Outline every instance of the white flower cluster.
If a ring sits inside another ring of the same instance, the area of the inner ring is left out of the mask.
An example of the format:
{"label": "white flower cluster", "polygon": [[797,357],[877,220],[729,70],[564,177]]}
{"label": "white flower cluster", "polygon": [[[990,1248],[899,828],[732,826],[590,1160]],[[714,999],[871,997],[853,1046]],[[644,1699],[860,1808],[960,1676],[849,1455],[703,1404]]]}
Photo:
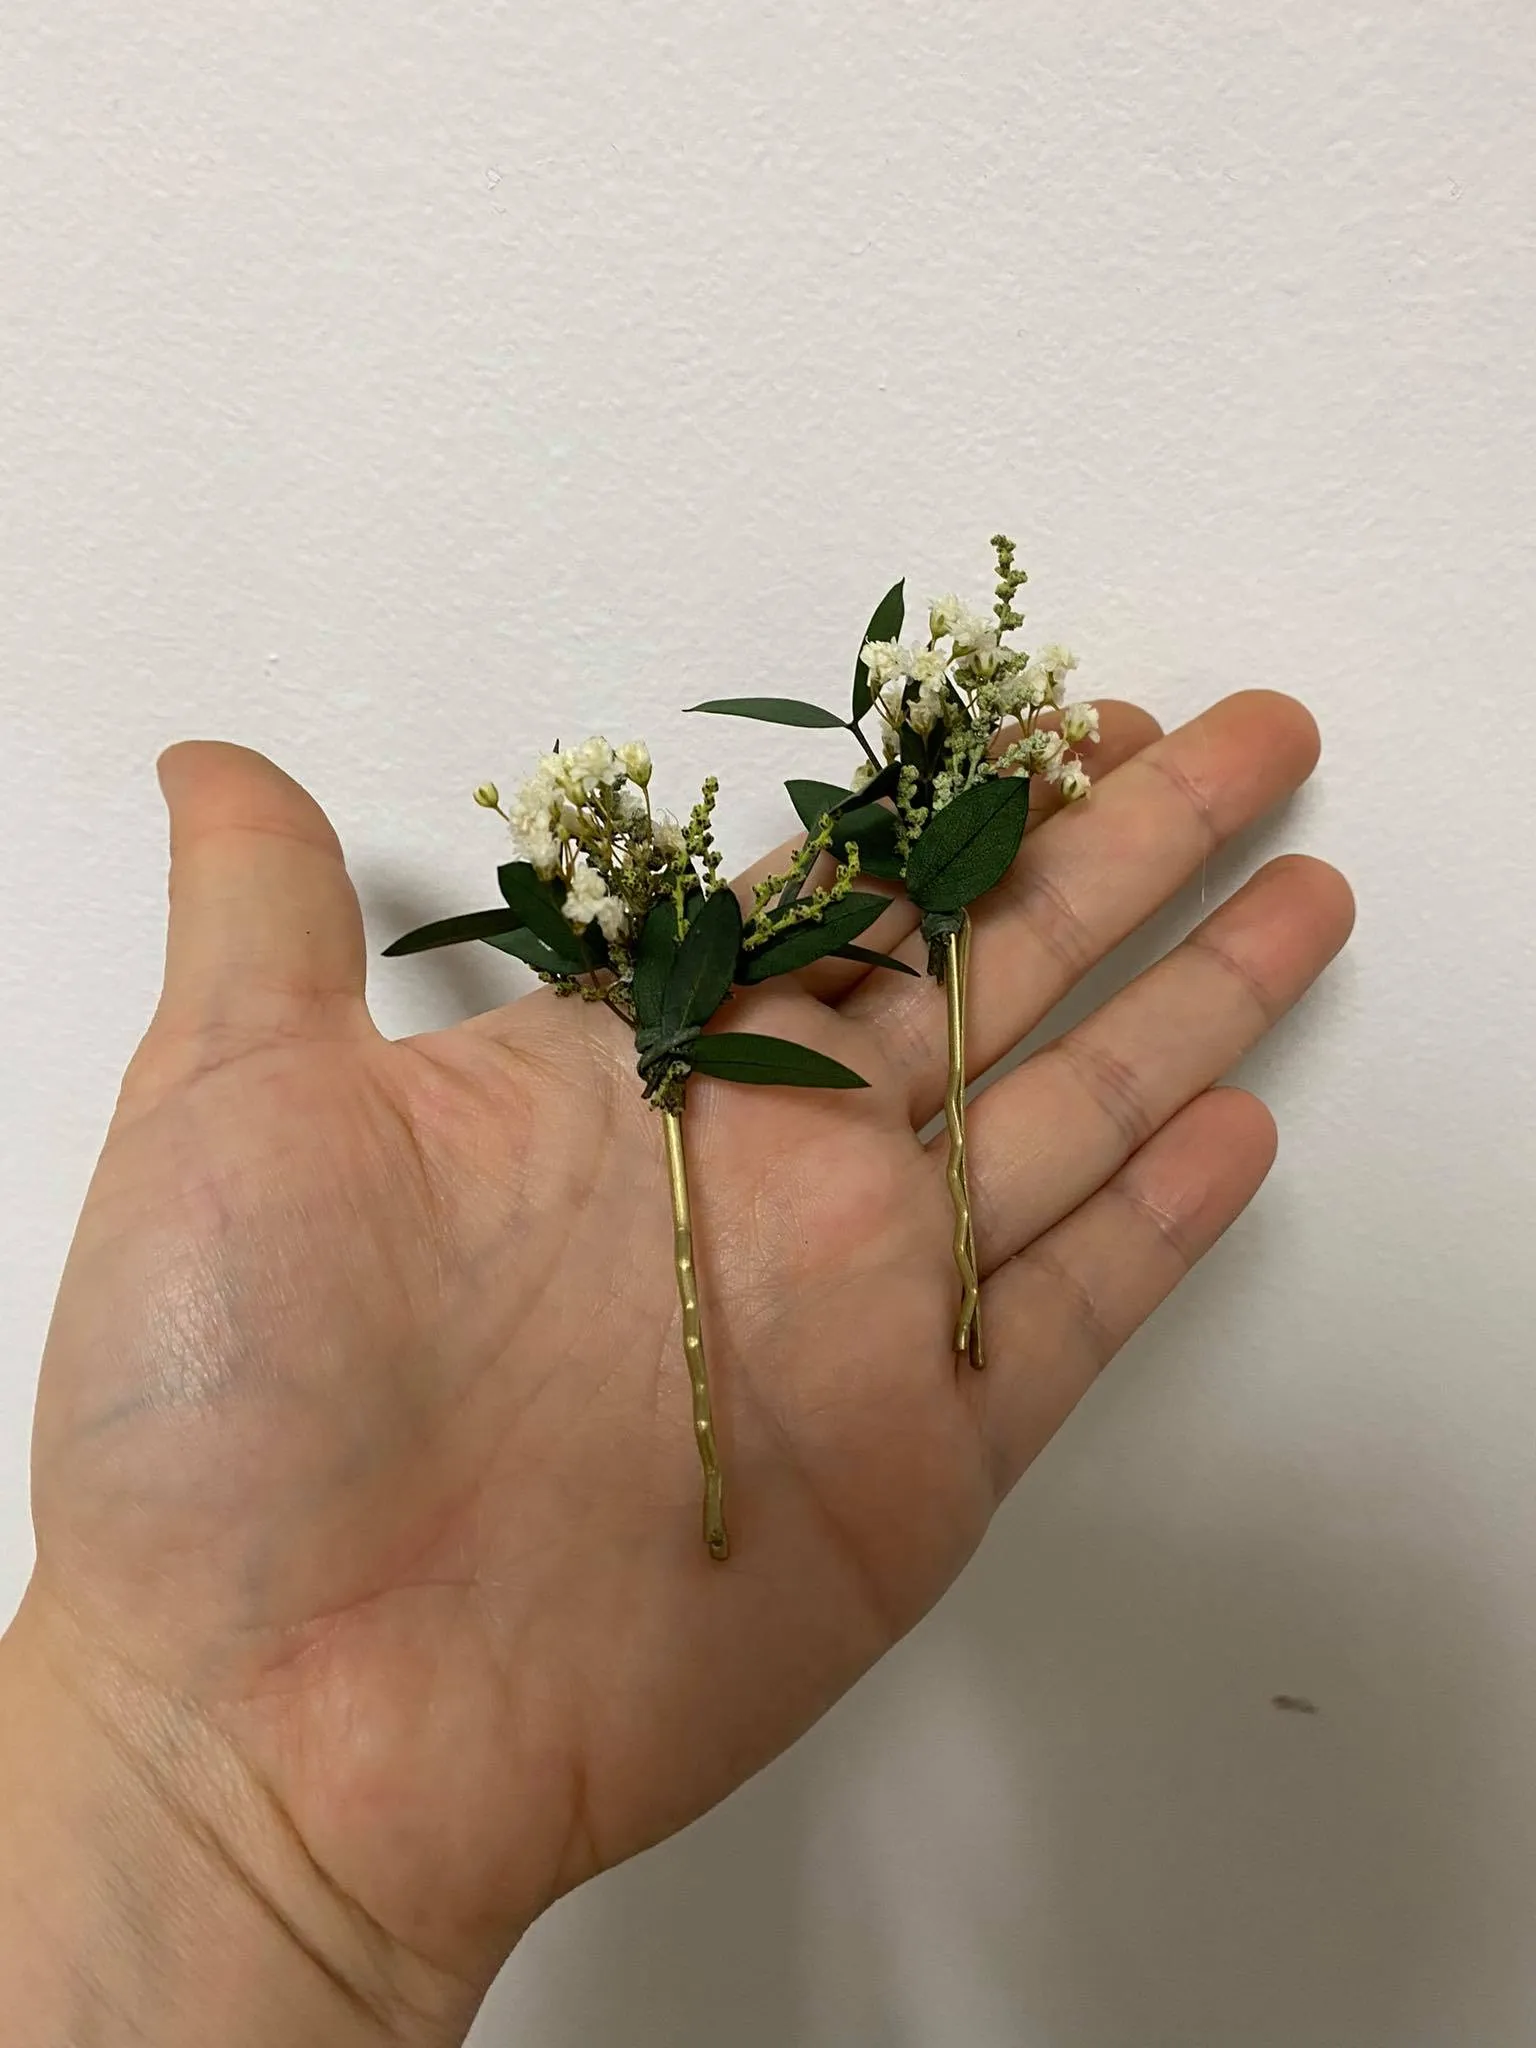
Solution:
{"label": "white flower cluster", "polygon": [[[926,733],[938,721],[949,660],[941,650],[894,642],[871,642],[862,650],[881,715],[889,731],[894,733],[904,719],[916,730]],[[908,682],[919,685],[916,694],[903,706]]]}
{"label": "white flower cluster", "polygon": [[595,920],[606,939],[613,940],[623,935],[629,914],[621,899],[609,891],[604,876],[584,858],[575,863],[563,908],[566,919],[579,930]]}
{"label": "white flower cluster", "polygon": [[627,861],[637,850],[654,848],[667,860],[683,853],[683,835],[670,820],[653,820],[646,792],[652,773],[651,754],[642,740],[615,747],[598,735],[570,749],[548,753],[512,800],[507,815],[515,847],[542,878],[562,874],[568,887],[562,909],[571,925],[579,930],[595,922],[609,941],[622,937],[630,919],[627,905],[613,885]]}
{"label": "white flower cluster", "polygon": [[[1070,750],[1065,729],[1037,727],[1010,751],[1013,761],[1032,775],[1042,776],[1049,782],[1059,785],[1062,795],[1070,801],[1087,795],[1091,782],[1081,762]],[[1072,708],[1090,713],[1097,720],[1095,707],[1081,706]],[[1097,737],[1084,731],[1079,737]]]}
{"label": "white flower cluster", "polygon": [[954,594],[950,593],[933,600],[930,606],[930,636],[933,641],[949,636],[957,654],[994,651],[998,645],[999,633],[996,619],[988,612],[973,610]]}
{"label": "white flower cluster", "polygon": [[1016,716],[1020,713],[1062,707],[1066,676],[1078,666],[1077,656],[1055,644],[1040,649],[1021,667],[1013,668],[997,678],[988,693],[992,705],[1005,715]]}
{"label": "white flower cluster", "polygon": [[[1091,782],[1071,748],[1099,738],[1099,711],[1091,704],[1065,702],[1066,678],[1079,665],[1074,653],[1050,643],[1028,658],[1002,647],[1000,621],[948,594],[931,601],[929,646],[890,641],[870,641],[861,649],[883,725],[886,759],[897,758],[902,725],[926,736],[943,720],[972,732],[981,724],[996,729],[1011,717],[1024,725],[1023,737],[1007,752],[1007,764],[1047,778],[1070,800],[1086,795]],[[1037,726],[1038,715],[1048,710],[1061,714],[1055,729]],[[853,784],[856,789],[873,777],[873,767],[867,763]]]}

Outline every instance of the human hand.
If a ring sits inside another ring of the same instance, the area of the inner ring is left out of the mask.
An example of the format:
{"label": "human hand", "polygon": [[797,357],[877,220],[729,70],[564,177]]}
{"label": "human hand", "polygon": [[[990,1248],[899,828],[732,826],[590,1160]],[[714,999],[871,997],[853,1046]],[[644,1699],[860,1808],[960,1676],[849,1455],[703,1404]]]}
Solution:
{"label": "human hand", "polygon": [[[970,1115],[971,1173],[990,1367],[957,1367],[944,1143],[918,1139],[944,1095],[944,1003],[931,984],[829,962],[733,999],[729,1025],[800,1039],[859,1069],[874,1085],[849,1095],[691,1083],[687,1118],[700,1275],[735,1554],[723,1569],[701,1547],[659,1120],[640,1099],[629,1032],[606,1010],[537,993],[452,1029],[389,1043],[366,1012],[362,922],[333,832],[309,797],[268,762],[239,748],[189,743],[162,760],[174,842],[165,997],[130,1069],[68,1263],[44,1363],[35,1448],[36,1573],[1,1670],[64,1701],[251,1894],[341,2005],[423,2041],[455,2039],[510,1945],[554,1896],[685,1824],[796,1738],[935,1601],[977,1543],[994,1508],[1105,1363],[1254,1194],[1273,1156],[1272,1120],[1250,1095],[1213,1085],[1311,981],[1348,935],[1349,891],[1315,860],[1275,861],[1128,990],[983,1094]],[[1166,740],[1132,707],[1109,707],[1094,797],[1032,828],[1012,877],[977,907],[968,1031],[975,1072],[993,1064],[1226,838],[1289,792],[1314,765],[1315,728],[1291,700],[1257,692],[1230,699]],[[865,941],[921,963],[911,908],[896,902]]]}

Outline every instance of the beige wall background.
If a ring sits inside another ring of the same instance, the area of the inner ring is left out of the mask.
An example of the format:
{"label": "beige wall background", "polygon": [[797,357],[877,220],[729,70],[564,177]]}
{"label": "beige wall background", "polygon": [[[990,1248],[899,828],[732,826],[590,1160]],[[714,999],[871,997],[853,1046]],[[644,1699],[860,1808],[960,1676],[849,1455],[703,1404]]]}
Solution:
{"label": "beige wall background", "polygon": [[[1301,691],[1325,725],[1324,770],[1290,814],[1223,858],[1116,967],[1135,965],[1281,844],[1341,861],[1362,898],[1353,953],[1247,1071],[1282,1122],[1281,1160],[1260,1203],[1089,1398],[941,1608],[809,1741],[680,1841],[569,1901],[528,1939],[482,2020],[476,2048],[1517,2048],[1536,2034],[1536,1375],[1533,1371],[1532,824],[1536,779],[1536,18],[1524,0],[1276,0],[1012,0],[562,0],[262,0],[6,0],[0,25],[0,826],[5,864],[0,1147],[0,1610],[29,1569],[25,1431],[52,1291],[116,1084],[157,987],[165,853],[152,756],[174,736],[221,735],[263,747],[316,789],[345,838],[377,941],[479,886],[488,842],[464,792],[564,731],[646,732],[680,796],[725,743],[677,707],[723,688],[838,689],[871,599],[903,570],[919,590],[981,587],[993,528],[1019,534],[1039,631],[1073,641],[1089,693],[1141,695],[1166,722],[1255,682]],[[377,1009],[400,1033],[500,999],[508,971],[491,956],[379,968]],[[731,852],[743,859],[787,826],[776,777],[805,767],[801,736],[732,727]]]}

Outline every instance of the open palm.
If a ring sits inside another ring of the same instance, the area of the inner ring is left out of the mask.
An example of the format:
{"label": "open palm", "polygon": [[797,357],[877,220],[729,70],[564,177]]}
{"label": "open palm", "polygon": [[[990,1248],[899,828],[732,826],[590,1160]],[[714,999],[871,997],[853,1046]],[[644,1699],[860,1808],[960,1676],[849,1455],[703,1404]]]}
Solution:
{"label": "open palm", "polygon": [[[161,766],[173,820],[172,914],[165,997],[129,1075],[68,1265],[46,1357],[35,1451],[39,1569],[28,1603],[69,1617],[74,1639],[213,1730],[341,1898],[425,1967],[481,1988],[517,1934],[555,1894],[687,1822],[791,1741],[930,1606],[976,1545],[997,1502],[1108,1358],[1246,1202],[1270,1164],[1273,1126],[1252,1097],[1211,1085],[1312,979],[1348,932],[1349,892],[1318,862],[1275,861],[1167,960],[982,1096],[972,1112],[972,1169],[990,1368],[973,1374],[950,1351],[956,1293],[942,1155],[918,1136],[943,1099],[944,1002],[931,983],[831,964],[732,1001],[729,1025],[799,1038],[858,1068],[873,1086],[847,1095],[692,1081],[687,1121],[705,1321],[735,1554],[723,1568],[703,1551],[658,1118],[641,1102],[629,1035],[609,1011],[540,992],[451,1030],[389,1043],[365,1010],[362,926],[333,832],[308,796],[259,755],[200,743],[173,749]],[[1286,698],[1235,697],[1168,739],[1128,706],[1106,718],[1105,773],[1090,803],[1044,820],[976,921],[970,1037],[977,1072],[1001,1058],[1099,957],[1161,904],[1212,847],[1300,782],[1316,756],[1311,720]],[[912,912],[896,902],[868,940],[920,959]]]}

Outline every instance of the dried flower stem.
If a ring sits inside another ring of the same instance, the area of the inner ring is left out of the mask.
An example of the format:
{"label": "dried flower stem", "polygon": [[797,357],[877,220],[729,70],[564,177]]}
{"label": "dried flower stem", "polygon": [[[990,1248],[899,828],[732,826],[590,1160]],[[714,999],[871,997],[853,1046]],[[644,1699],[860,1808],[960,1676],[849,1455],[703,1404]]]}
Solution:
{"label": "dried flower stem", "polygon": [[662,1112],[674,1225],[674,1264],[682,1318],[684,1351],[690,1380],[695,1439],[704,1476],[703,1533],[710,1555],[721,1562],[729,1557],[729,1543],[723,1510],[723,1475],[716,1443],[704,1349],[693,1247],[691,1208],[685,1161],[682,1113],[668,1108]]}
{"label": "dried flower stem", "polygon": [[947,999],[949,1059],[945,1111],[949,1148],[947,1178],[954,1215],[954,1260],[962,1282],[962,1299],[955,1332],[955,1351],[966,1353],[975,1370],[985,1366],[980,1314],[979,1279],[975,1248],[973,1215],[969,1189],[966,1141],[966,1011],[971,925],[968,912],[959,931],[945,936],[945,982]]}

